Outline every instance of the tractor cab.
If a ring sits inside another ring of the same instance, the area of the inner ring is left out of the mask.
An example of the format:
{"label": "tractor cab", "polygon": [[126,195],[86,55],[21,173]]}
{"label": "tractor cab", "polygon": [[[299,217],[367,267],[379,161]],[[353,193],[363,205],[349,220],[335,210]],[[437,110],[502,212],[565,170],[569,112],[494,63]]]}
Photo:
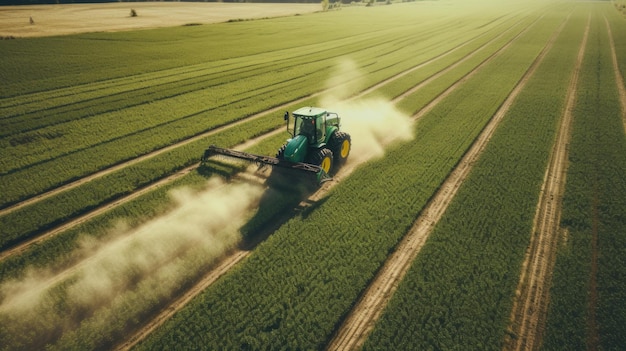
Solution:
{"label": "tractor cab", "polygon": [[[293,112],[294,121],[293,128],[293,137],[301,135],[307,138],[308,144],[311,145],[321,146],[327,141],[326,119],[330,114],[324,109],[312,107],[304,107]],[[289,115],[287,111],[285,118],[288,124]]]}

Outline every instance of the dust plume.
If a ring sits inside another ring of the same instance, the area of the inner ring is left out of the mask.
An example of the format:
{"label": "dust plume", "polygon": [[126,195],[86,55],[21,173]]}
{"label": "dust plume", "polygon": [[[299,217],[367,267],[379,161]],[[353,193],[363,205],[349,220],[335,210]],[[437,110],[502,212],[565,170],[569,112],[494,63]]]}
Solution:
{"label": "dust plume", "polygon": [[[106,241],[85,238],[81,243],[80,256],[85,258],[63,272],[32,271],[22,280],[4,283],[0,288],[0,316],[16,323],[7,326],[4,322],[0,322],[0,337],[6,337],[5,333],[18,332],[20,328],[29,328],[34,324],[39,325],[41,334],[48,339],[39,341],[45,343],[52,342],[64,332],[77,327],[97,311],[102,316],[101,310],[120,304],[120,297],[140,295],[139,301],[166,298],[196,274],[238,243],[241,238],[239,230],[258,203],[263,191],[262,186],[245,183],[226,184],[218,180],[211,180],[205,190],[199,192],[186,189],[178,189],[171,194],[177,204],[174,209],[162,216],[133,229],[111,235],[114,239]],[[63,330],[51,336],[60,325]],[[45,325],[40,325],[42,319],[46,321]]]}
{"label": "dust plume", "polygon": [[359,98],[354,96],[364,81],[364,76],[352,61],[344,60],[338,64],[326,85],[335,87],[322,97],[320,102],[321,106],[333,112],[337,112],[341,118],[341,129],[351,135],[352,143],[352,148],[348,162],[363,162],[372,158],[382,156],[386,147],[392,142],[398,140],[411,140],[413,136],[413,124],[411,118],[399,110],[392,102],[380,97]]}

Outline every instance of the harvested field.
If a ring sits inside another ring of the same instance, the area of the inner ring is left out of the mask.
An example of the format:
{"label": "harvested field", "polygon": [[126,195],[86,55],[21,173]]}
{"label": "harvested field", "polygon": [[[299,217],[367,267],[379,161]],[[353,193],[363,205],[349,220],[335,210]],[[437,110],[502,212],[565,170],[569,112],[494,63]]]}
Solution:
{"label": "harvested field", "polygon": [[[245,3],[154,2],[126,2],[124,3],[36,5],[0,6],[0,37],[34,37],[64,35],[77,33],[123,31],[185,25],[193,25],[267,18],[309,13],[322,10],[320,4],[295,4],[291,3],[279,4],[261,3],[257,4]],[[131,17],[131,9],[136,11],[137,17]],[[30,24],[30,17],[35,22]]]}

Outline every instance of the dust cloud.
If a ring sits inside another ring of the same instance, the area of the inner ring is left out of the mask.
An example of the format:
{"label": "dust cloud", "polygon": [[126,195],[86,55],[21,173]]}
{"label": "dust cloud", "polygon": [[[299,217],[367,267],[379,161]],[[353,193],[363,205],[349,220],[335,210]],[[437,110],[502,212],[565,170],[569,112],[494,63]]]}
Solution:
{"label": "dust cloud", "polygon": [[330,111],[338,113],[341,118],[341,129],[351,135],[352,147],[348,163],[360,163],[375,157],[383,156],[386,147],[392,142],[400,140],[407,141],[413,139],[413,123],[410,117],[399,110],[392,102],[380,97],[371,97],[363,98],[353,97],[354,91],[358,91],[358,87],[363,84],[364,75],[351,60],[343,60],[337,64],[335,71],[327,83],[329,93],[325,94],[320,100],[320,104]]}
{"label": "dust cloud", "polygon": [[[241,240],[240,228],[256,209],[264,190],[261,185],[246,183],[227,183],[216,179],[210,181],[203,191],[179,189],[172,193],[176,205],[170,212],[131,230],[122,224],[112,229],[108,240],[99,240],[85,236],[79,248],[70,257],[81,258],[68,265],[64,271],[54,272],[42,268],[30,270],[21,280],[7,281],[0,286],[0,339],[12,339],[14,344],[36,348],[54,342],[67,333],[73,333],[86,325],[104,326],[110,323],[120,323],[120,318],[133,319],[133,315],[140,315],[143,304],[166,300],[186,283]],[[352,148],[349,163],[356,164],[384,154],[385,147],[395,140],[410,140],[413,136],[413,125],[411,119],[396,108],[393,103],[382,98],[352,98],[364,76],[351,61],[343,61],[337,65],[337,71],[327,83],[334,88],[320,100],[321,105],[341,116],[342,129],[352,136]],[[20,339],[21,334],[29,334],[32,339]]]}
{"label": "dust cloud", "polygon": [[[65,329],[76,327],[97,310],[110,308],[123,295],[131,296],[149,294],[141,298],[156,299],[167,297],[198,271],[208,266],[217,258],[236,245],[241,239],[239,229],[257,206],[263,191],[262,186],[245,183],[228,183],[215,179],[209,181],[207,187],[200,192],[184,188],[175,190],[172,194],[176,204],[173,210],[134,229],[127,229],[122,233],[110,233],[114,240],[106,241],[85,238],[81,243],[80,255],[83,259],[64,271],[54,273],[44,270],[32,271],[19,281],[10,281],[0,286],[0,315],[7,321],[19,322],[10,326],[2,325],[4,331],[19,332],[19,328],[30,328],[29,325],[40,325],[42,335],[50,334],[46,329],[61,326]],[[39,323],[31,323],[31,319],[44,319],[53,325],[43,326]],[[118,227],[116,231],[125,230]]]}

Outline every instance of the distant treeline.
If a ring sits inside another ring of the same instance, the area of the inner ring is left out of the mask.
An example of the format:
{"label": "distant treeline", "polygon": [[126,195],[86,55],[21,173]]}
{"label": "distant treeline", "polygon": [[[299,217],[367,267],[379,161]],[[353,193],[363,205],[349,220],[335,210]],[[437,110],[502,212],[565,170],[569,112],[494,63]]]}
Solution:
{"label": "distant treeline", "polygon": [[[144,0],[126,0],[122,1],[102,0],[0,0],[0,6],[5,5],[25,5],[48,4],[59,4],[82,3],[97,3],[120,2],[144,2]],[[321,0],[223,0],[219,1],[211,0],[193,0],[184,2],[224,2],[233,3],[237,2],[256,3],[320,3]],[[344,0],[344,2],[352,2],[350,1]],[[156,0],[148,0],[152,2]]]}

